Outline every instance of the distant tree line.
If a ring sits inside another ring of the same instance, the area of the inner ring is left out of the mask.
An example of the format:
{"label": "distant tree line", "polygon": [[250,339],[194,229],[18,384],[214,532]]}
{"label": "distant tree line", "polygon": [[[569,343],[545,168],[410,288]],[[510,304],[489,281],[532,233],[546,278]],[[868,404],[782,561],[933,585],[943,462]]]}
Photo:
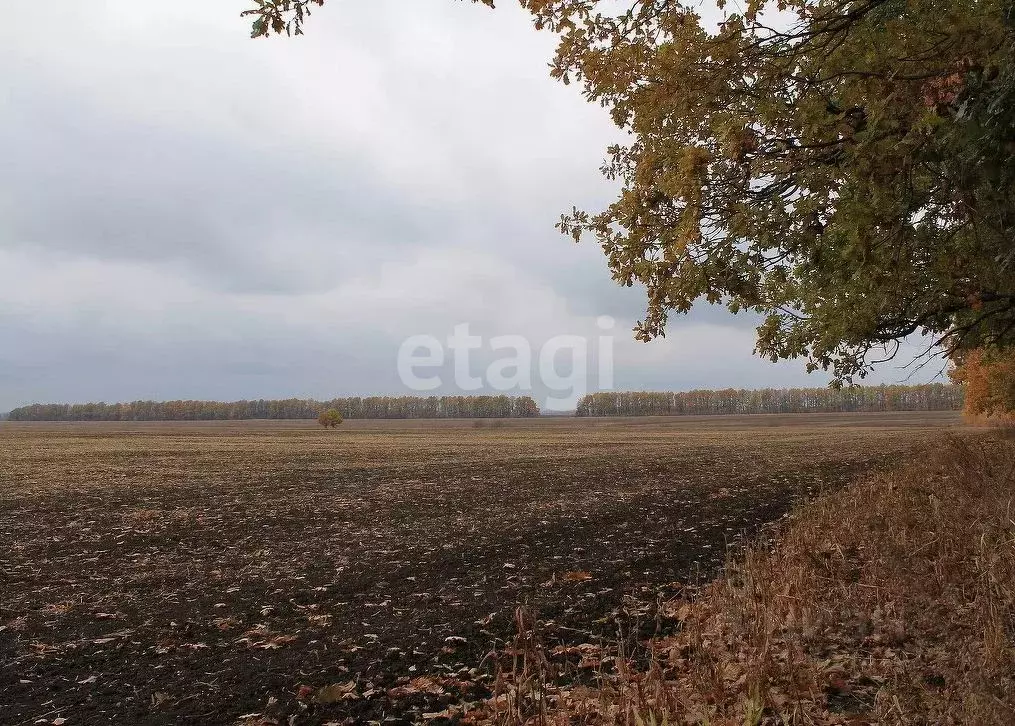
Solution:
{"label": "distant tree line", "polygon": [[862,412],[959,410],[963,407],[964,391],[962,386],[940,384],[913,386],[898,385],[871,387],[738,390],[734,389],[681,392],[603,392],[586,395],[577,406],[576,416],[714,415],[733,414]]}
{"label": "distant tree line", "polygon": [[520,418],[538,416],[541,410],[531,397],[499,396],[384,397],[352,397],[321,401],[305,399],[262,400],[227,402],[193,401],[137,401],[129,403],[37,404],[15,409],[8,414],[10,421],[192,421],[270,419],[297,419],[316,420],[323,410],[335,409],[346,419]]}

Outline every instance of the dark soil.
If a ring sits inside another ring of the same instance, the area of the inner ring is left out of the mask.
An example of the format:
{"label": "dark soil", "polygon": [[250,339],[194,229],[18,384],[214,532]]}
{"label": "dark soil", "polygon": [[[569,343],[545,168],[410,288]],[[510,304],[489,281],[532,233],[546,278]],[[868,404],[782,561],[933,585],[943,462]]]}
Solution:
{"label": "dark soil", "polygon": [[716,574],[730,545],[787,513],[799,500],[897,457],[950,418],[869,425],[869,418],[858,425],[790,425],[743,420],[740,426],[691,429],[687,423],[515,425],[496,431],[456,427],[360,427],[332,433],[264,425],[118,428],[5,426],[0,438],[0,724],[230,724],[416,723],[456,702],[488,697],[495,660],[485,656],[515,633],[515,608],[522,603],[536,616],[548,648],[640,637],[657,626],[644,605]]}

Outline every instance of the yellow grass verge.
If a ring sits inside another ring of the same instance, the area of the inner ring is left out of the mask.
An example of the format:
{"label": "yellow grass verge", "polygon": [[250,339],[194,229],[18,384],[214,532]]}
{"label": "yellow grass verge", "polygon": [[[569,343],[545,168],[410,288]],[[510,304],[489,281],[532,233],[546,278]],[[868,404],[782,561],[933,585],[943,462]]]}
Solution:
{"label": "yellow grass verge", "polygon": [[723,578],[701,590],[693,600],[664,603],[660,614],[682,621],[677,634],[651,641],[652,665],[639,668],[618,653],[592,688],[537,677],[546,659],[522,632],[513,652],[524,651],[528,660],[500,677],[501,694],[465,717],[473,723],[642,724],[1012,724],[1015,712],[1015,438],[997,435],[983,438],[948,438],[934,451],[896,471],[862,481],[798,510],[770,550],[759,546],[731,562]]}

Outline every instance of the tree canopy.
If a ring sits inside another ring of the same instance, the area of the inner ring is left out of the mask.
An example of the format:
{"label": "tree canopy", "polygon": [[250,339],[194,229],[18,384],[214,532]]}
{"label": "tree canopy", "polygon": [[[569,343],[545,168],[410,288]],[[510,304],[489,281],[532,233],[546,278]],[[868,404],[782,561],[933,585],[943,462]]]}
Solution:
{"label": "tree canopy", "polygon": [[336,428],[343,423],[343,418],[341,412],[336,409],[332,408],[321,412],[318,418],[318,423],[325,428]]}
{"label": "tree canopy", "polygon": [[[840,382],[864,376],[876,362],[894,357],[902,340],[915,333],[928,335],[950,355],[977,348],[1008,348],[1015,338],[1015,197],[1015,10],[1011,0],[793,0],[715,0],[718,22],[706,20],[696,4],[665,0],[635,0],[622,6],[603,0],[520,0],[540,27],[560,35],[551,74],[566,83],[581,82],[586,98],[607,108],[631,142],[609,148],[602,173],[619,184],[619,197],[603,211],[574,210],[562,217],[559,229],[579,240],[588,235],[601,244],[616,282],[646,287],[648,312],[635,331],[641,340],[663,335],[670,312],[684,313],[700,299],[762,314],[755,351],[771,359],[805,357],[809,370],[829,369]],[[253,34],[300,33],[309,10],[324,0],[257,0]]]}
{"label": "tree canopy", "polygon": [[960,363],[951,373],[953,379],[958,383],[963,384],[966,392],[964,409],[968,417],[975,419],[997,419],[1009,423],[1015,423],[1015,350],[988,350],[976,349],[964,354]]}

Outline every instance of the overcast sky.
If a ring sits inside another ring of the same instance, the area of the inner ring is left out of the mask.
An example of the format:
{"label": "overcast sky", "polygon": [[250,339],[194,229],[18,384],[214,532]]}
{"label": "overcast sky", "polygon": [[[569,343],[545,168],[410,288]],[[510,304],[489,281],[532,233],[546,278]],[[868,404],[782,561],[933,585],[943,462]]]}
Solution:
{"label": "overcast sky", "polygon": [[[605,113],[547,75],[554,38],[534,31],[521,11],[507,3],[496,11],[450,0],[331,2],[315,14],[304,38],[250,41],[243,0],[153,2],[53,0],[21,4],[0,28],[0,159],[0,411],[31,402],[195,398],[210,399],[408,393],[397,375],[396,358],[402,340],[421,333],[444,339],[462,322],[479,336],[524,335],[536,351],[553,335],[582,334],[595,344],[599,315],[616,318],[615,386],[624,389],[825,385],[827,378],[805,374],[801,363],[772,364],[752,357],[754,320],[712,309],[673,320],[666,340],[637,344],[629,331],[644,309],[641,290],[617,288],[595,243],[573,244],[552,226],[574,204],[598,209],[614,192],[597,172],[606,146],[618,138]],[[890,366],[875,380],[902,381],[910,372]],[[497,355],[475,354],[476,376]],[[455,391],[449,374],[442,391]]]}

